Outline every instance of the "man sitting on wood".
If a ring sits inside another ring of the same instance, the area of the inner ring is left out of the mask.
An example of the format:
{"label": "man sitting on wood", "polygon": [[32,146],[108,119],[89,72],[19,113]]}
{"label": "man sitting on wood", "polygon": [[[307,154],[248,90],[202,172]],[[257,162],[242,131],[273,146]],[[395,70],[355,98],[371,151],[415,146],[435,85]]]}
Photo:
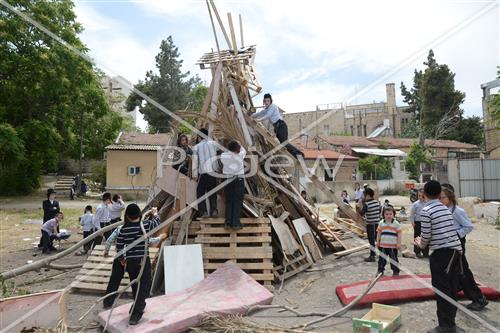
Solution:
{"label": "man sitting on wood", "polygon": [[[252,117],[259,121],[261,121],[269,119],[273,125],[276,136],[281,143],[288,141],[288,128],[286,123],[283,119],[276,104],[273,104],[272,97],[269,93],[265,93],[263,101],[264,105],[264,110],[253,114]],[[302,152],[294,146],[288,143],[284,146],[291,154],[297,158],[300,155],[304,156],[303,152]]]}

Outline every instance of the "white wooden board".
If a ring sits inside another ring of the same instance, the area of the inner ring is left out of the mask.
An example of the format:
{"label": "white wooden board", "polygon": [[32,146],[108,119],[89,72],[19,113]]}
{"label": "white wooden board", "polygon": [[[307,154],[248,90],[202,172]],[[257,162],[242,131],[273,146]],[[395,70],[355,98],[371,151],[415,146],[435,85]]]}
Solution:
{"label": "white wooden board", "polygon": [[163,256],[165,283],[165,294],[184,290],[192,286],[196,283],[204,279],[204,272],[202,252],[202,248],[201,244],[191,244],[187,245],[181,245],[165,246]]}
{"label": "white wooden board", "polygon": [[303,235],[309,233],[312,235],[311,230],[305,218],[297,218],[299,219],[292,220],[292,222],[294,226],[302,244],[303,248],[304,248],[309,261],[314,264],[314,261],[309,251],[307,246],[304,242],[303,239]]}

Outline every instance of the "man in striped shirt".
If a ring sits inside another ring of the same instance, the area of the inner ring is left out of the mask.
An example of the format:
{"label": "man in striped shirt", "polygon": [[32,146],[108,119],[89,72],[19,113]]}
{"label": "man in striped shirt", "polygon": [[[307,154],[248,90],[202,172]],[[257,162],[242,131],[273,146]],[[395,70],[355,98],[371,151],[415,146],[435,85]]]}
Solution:
{"label": "man in striped shirt", "polygon": [[[211,190],[216,187],[216,178],[210,174],[217,170],[217,143],[209,138],[203,138],[197,145],[193,147],[193,172],[194,178],[198,180],[197,191],[197,198],[201,197]],[[217,194],[215,193],[209,196],[209,210],[206,206],[206,200],[202,200],[198,205],[198,215],[204,217],[217,216]],[[208,130],[204,128],[199,131],[208,137]]]}
{"label": "man in striped shirt", "polygon": [[366,228],[368,239],[370,246],[370,253],[369,257],[365,258],[365,262],[374,262],[376,254],[375,249],[377,234],[377,230],[378,224],[380,220],[380,209],[381,207],[379,201],[374,199],[374,193],[373,189],[367,187],[364,192],[364,202],[360,214],[365,216],[366,224]]}
{"label": "man in striped shirt", "polygon": [[[145,220],[141,222],[142,214],[138,205],[131,204],[126,207],[124,223],[119,233],[116,244],[117,258],[125,268],[129,276],[130,282],[137,278],[141,270],[141,261],[144,266],[142,275],[138,283],[132,284],[132,290],[135,301],[132,306],[129,322],[130,325],[136,325],[142,317],[146,303],[146,299],[149,295],[151,284],[151,265],[141,225],[144,227],[144,231],[148,232],[160,225],[161,223],[156,207],[144,214],[153,216],[152,220]],[[132,245],[135,241],[140,241],[136,244]]]}
{"label": "man in striped shirt", "polygon": [[[420,212],[421,230],[421,236],[415,239],[415,244],[423,249],[428,245],[431,251],[430,262],[430,267],[432,278],[432,284],[435,289],[440,291],[456,302],[457,298],[458,279],[461,265],[461,244],[454,226],[454,221],[450,210],[439,201],[439,197],[441,192],[441,186],[439,182],[432,180],[425,184],[424,188],[424,192],[427,202]],[[455,323],[456,311],[456,306],[438,294],[436,295],[437,309],[437,314],[439,325],[427,333],[453,333],[458,331]]]}

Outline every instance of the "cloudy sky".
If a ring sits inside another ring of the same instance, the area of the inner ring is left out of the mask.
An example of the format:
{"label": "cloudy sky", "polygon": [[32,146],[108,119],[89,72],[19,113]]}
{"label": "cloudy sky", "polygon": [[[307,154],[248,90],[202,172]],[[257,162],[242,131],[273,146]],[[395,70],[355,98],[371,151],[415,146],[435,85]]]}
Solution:
{"label": "cloudy sky", "polygon": [[[467,116],[482,115],[480,84],[495,79],[499,58],[499,1],[464,1],[426,0],[420,1],[364,0],[325,0],[291,1],[240,0],[224,1],[216,0],[217,7],[225,23],[229,11],[236,20],[239,14],[243,16],[245,45],[257,44],[256,67],[265,92],[271,92],[278,105],[288,112],[315,110],[317,104],[336,103],[359,104],[385,100],[385,82],[396,82],[398,103],[402,105],[399,87],[401,81],[411,86],[413,70],[422,67],[429,48],[433,48],[438,63],[447,63],[456,75],[456,87],[467,94],[463,107]],[[154,57],[158,52],[160,41],[171,34],[184,60],[184,70],[200,76],[208,85],[211,73],[199,69],[194,63],[204,53],[216,48],[205,1],[160,0],[156,1],[129,0],[75,0],[78,19],[85,28],[82,38],[89,48],[98,65],[110,75],[121,75],[133,83],[144,77],[146,71],[154,68]]]}

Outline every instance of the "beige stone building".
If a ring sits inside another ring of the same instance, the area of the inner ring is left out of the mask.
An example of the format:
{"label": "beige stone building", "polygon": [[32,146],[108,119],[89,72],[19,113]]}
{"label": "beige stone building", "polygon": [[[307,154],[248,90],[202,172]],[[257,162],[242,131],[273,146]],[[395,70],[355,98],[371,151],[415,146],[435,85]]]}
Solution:
{"label": "beige stone building", "polygon": [[[319,106],[316,111],[310,111],[294,113],[285,113],[284,118],[287,123],[290,135],[300,132],[305,135],[312,137],[319,135],[327,136],[338,135],[346,135],[370,137],[388,136],[397,137],[401,136],[401,130],[406,123],[411,119],[412,115],[402,111],[407,107],[398,107],[396,104],[395,86],[393,82],[386,84],[386,102],[375,103],[344,106],[340,104],[328,105],[326,110],[322,110]],[[311,128],[307,128],[312,124],[317,124]]]}
{"label": "beige stone building", "polygon": [[485,137],[485,144],[486,152],[490,158],[500,158],[500,124],[492,119],[492,112],[491,108],[489,104],[490,96],[490,90],[496,87],[500,87],[500,80],[495,80],[481,85],[483,92],[482,102],[483,112],[484,125]]}
{"label": "beige stone building", "polygon": [[114,144],[110,145],[106,147],[106,190],[112,192],[118,192],[122,194],[143,195],[149,191],[157,176],[161,165],[162,149],[169,143],[171,135],[167,134],[124,133],[120,133]]}

